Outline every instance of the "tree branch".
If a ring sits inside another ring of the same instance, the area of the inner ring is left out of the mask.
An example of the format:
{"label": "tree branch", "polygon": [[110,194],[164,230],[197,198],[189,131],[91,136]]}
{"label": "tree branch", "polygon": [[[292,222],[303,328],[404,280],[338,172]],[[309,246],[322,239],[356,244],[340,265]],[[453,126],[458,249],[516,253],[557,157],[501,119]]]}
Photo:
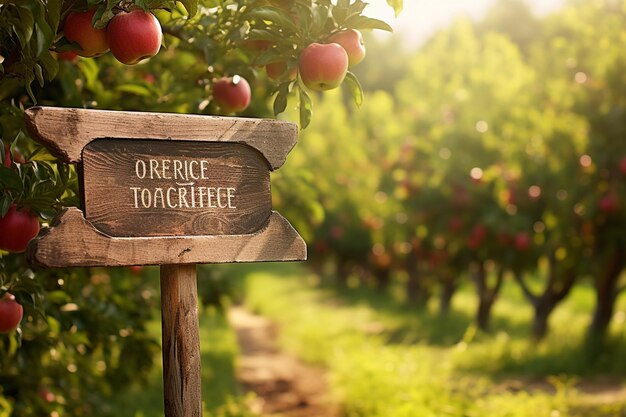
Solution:
{"label": "tree branch", "polygon": [[514,279],[517,281],[521,288],[524,294],[533,304],[537,303],[539,297],[537,295],[533,294],[529,287],[528,286],[521,272],[516,270],[513,271]]}

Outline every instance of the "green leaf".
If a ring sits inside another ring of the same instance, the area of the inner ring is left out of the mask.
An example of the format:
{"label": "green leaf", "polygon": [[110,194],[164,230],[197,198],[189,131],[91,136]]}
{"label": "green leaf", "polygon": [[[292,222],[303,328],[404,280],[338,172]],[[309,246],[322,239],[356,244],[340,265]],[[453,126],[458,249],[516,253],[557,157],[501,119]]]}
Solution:
{"label": "green leaf", "polygon": [[27,80],[26,79],[25,84],[26,89],[29,97],[33,102],[35,104],[37,104],[37,101],[34,93],[32,89],[32,83],[34,80],[34,78],[31,78]]}
{"label": "green leaf", "polygon": [[38,12],[36,18],[35,25],[36,45],[35,54],[37,57],[39,56],[49,49],[53,42],[55,34],[48,23],[46,19],[46,15],[45,11],[42,7]]}
{"label": "green leaf", "polygon": [[287,105],[287,101],[289,92],[289,87],[292,81],[288,81],[281,84],[278,90],[278,94],[277,94],[273,104],[274,116],[276,116],[281,113],[285,111]]}
{"label": "green leaf", "polygon": [[245,15],[248,18],[252,18],[272,23],[285,30],[289,30],[293,32],[298,32],[299,30],[298,26],[293,21],[290,15],[281,9],[273,7],[260,7],[254,9]]}
{"label": "green leaf", "polygon": [[8,211],[9,208],[12,203],[12,201],[9,195],[7,194],[3,194],[5,195],[0,196],[0,217],[4,217]]}
{"label": "green leaf", "polygon": [[181,4],[182,3],[190,17],[192,17],[196,15],[198,8],[198,1],[196,0],[180,0]]}
{"label": "green leaf", "polygon": [[375,29],[393,32],[393,29],[386,23],[378,19],[371,18],[366,16],[356,15],[349,18],[344,22],[343,26],[354,29]]}
{"label": "green leaf", "polygon": [[250,30],[247,36],[247,39],[254,40],[268,40],[277,43],[281,43],[285,41],[285,37],[282,33],[274,31],[270,29],[255,29]]}
{"label": "green leaf", "polygon": [[58,62],[52,55],[49,51],[45,51],[39,58],[45,72],[46,78],[49,81],[55,78],[58,72],[59,66]]}
{"label": "green leaf", "polygon": [[396,17],[400,14],[403,9],[403,0],[387,0],[388,5],[392,7],[394,10]]}
{"label": "green leaf", "polygon": [[325,28],[326,24],[328,21],[330,17],[329,8],[325,6],[319,5],[318,7],[314,9],[314,27],[321,28]]}
{"label": "green leaf", "polygon": [[32,36],[34,29],[35,22],[34,17],[32,13],[29,9],[25,8],[19,8],[19,20],[13,22],[14,19],[11,19],[12,27],[13,31],[17,36],[19,40],[22,47],[26,48]]}
{"label": "green leaf", "polygon": [[62,0],[47,0],[46,5],[47,5],[48,19],[49,24],[53,33],[57,32],[60,20]]}
{"label": "green leaf", "polygon": [[92,25],[97,29],[104,29],[107,25],[110,20],[115,16],[112,9],[117,5],[118,1],[114,0],[109,0],[106,2],[101,4],[96,11],[92,19]]}
{"label": "green leaf", "polygon": [[0,185],[4,190],[11,191],[21,192],[23,187],[22,179],[17,171],[4,166],[0,166]]}
{"label": "green leaf", "polygon": [[299,88],[299,99],[300,103],[299,107],[300,125],[301,129],[305,129],[310,123],[312,115],[312,102],[309,96],[303,88]]}
{"label": "green leaf", "polygon": [[284,60],[283,54],[279,51],[274,50],[273,48],[262,53],[255,59],[254,63],[259,66],[263,66],[273,62],[276,62]]}
{"label": "green leaf", "polygon": [[361,107],[363,100],[363,96],[364,96],[362,87],[356,76],[352,72],[348,72],[345,78],[346,85],[348,88],[357,106]]}
{"label": "green leaf", "polygon": [[117,91],[129,93],[145,97],[151,97],[152,95],[151,90],[142,85],[134,84],[121,84],[114,89]]}
{"label": "green leaf", "polygon": [[36,78],[39,83],[42,88],[44,85],[43,69],[42,69],[41,65],[37,64],[35,64],[34,67],[34,71]]}

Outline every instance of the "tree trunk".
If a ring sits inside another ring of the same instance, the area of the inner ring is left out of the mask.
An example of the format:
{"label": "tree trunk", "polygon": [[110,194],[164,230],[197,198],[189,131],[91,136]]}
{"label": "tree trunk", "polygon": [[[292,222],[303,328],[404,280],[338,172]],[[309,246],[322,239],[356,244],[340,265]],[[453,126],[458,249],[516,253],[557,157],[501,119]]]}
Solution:
{"label": "tree trunk", "polygon": [[488,332],[490,328],[491,311],[496,299],[502,284],[504,275],[504,269],[500,268],[497,273],[496,281],[493,287],[489,287],[487,274],[483,261],[476,263],[471,275],[477,287],[477,291],[479,299],[479,303],[476,318],[477,326],[483,331]]}
{"label": "tree trunk", "polygon": [[626,264],[626,258],[619,247],[611,256],[606,265],[606,269],[600,278],[596,279],[595,285],[596,293],[596,305],[593,316],[588,335],[591,342],[602,342],[605,338],[613,315],[615,302],[620,291],[618,287],[618,282],[621,274]]}
{"label": "tree trunk", "polygon": [[534,315],[532,327],[532,336],[535,341],[543,340],[548,333],[549,326],[548,324],[548,320],[552,312],[558,303],[554,302],[540,302],[534,305]]}
{"label": "tree trunk", "polygon": [[406,269],[408,274],[408,278],[406,286],[406,298],[409,305],[420,307],[424,306],[429,298],[429,294],[426,286],[424,282],[424,277],[420,270],[417,256],[413,256],[409,255],[406,262]]}
{"label": "tree trunk", "polygon": [[376,282],[376,288],[380,291],[385,291],[388,289],[390,282],[391,268],[378,268],[374,270],[374,275]]}
{"label": "tree trunk", "polygon": [[342,288],[347,288],[348,284],[347,285],[350,272],[348,261],[344,257],[338,256],[336,263],[336,283]]}
{"label": "tree trunk", "polygon": [[534,311],[534,315],[531,333],[534,340],[538,342],[544,338],[548,334],[549,326],[549,318],[552,312],[556,307],[566,296],[570,291],[576,279],[576,275],[575,266],[567,266],[563,268],[557,261],[553,252],[549,257],[549,267],[547,281],[544,289],[542,293],[538,295],[533,293],[528,286],[521,271],[514,271],[514,276],[526,297],[532,304]]}
{"label": "tree trunk", "polygon": [[452,273],[446,273],[442,280],[442,287],[440,297],[440,304],[439,309],[441,315],[446,315],[449,313],[453,295],[456,291],[457,287],[456,276]]}

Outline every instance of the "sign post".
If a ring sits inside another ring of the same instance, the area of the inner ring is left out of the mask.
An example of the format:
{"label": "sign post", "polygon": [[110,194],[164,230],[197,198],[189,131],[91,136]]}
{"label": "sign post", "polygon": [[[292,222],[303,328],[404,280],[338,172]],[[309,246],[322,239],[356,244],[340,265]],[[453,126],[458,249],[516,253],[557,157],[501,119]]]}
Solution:
{"label": "sign post", "polygon": [[202,417],[196,267],[197,263],[221,263],[306,260],[306,244],[286,219],[272,209],[269,172],[283,165],[287,155],[297,141],[297,126],[293,123],[271,120],[172,114],[36,107],[26,110],[26,122],[32,136],[64,162],[78,164],[83,208],[67,208],[28,245],[29,262],[42,267],[160,265],[165,417]]}

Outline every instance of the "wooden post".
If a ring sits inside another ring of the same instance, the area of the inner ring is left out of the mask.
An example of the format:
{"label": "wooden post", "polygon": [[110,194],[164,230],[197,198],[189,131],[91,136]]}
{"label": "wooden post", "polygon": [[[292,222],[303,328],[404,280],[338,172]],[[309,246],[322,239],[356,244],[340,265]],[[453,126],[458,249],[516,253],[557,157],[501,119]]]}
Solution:
{"label": "wooden post", "polygon": [[197,280],[195,263],[186,265],[163,265],[160,269],[162,320],[162,343],[165,417],[202,417],[200,348],[199,341],[199,330],[197,306]]}

